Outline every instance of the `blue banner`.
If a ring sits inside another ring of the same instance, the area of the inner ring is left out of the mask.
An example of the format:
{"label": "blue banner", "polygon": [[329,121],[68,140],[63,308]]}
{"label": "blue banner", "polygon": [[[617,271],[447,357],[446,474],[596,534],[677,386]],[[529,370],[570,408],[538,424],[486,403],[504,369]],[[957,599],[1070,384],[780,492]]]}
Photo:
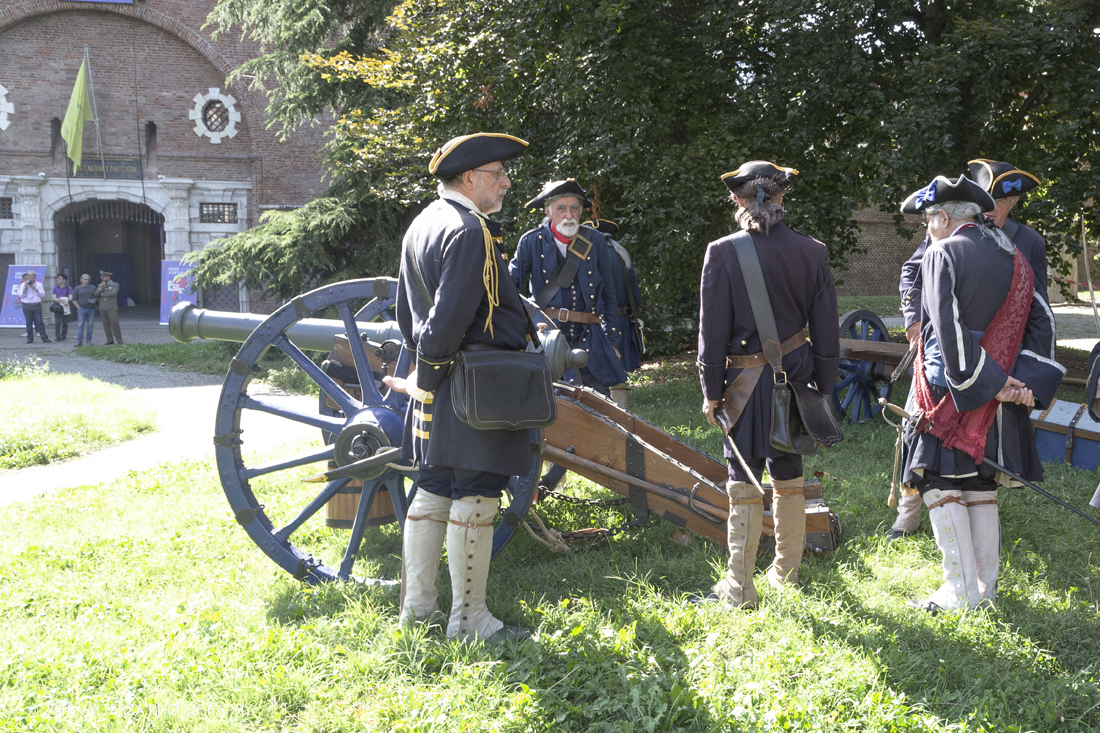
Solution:
{"label": "blue banner", "polygon": [[24,272],[33,271],[36,275],[36,282],[42,284],[44,292],[48,294],[52,291],[52,285],[45,284],[46,265],[9,265],[3,293],[3,301],[0,305],[0,327],[9,328],[13,327],[24,328],[26,324],[21,305],[17,300],[19,287],[22,281]]}
{"label": "blue banner", "polygon": [[193,281],[189,271],[194,267],[194,263],[182,263],[178,261],[162,261],[161,276],[160,325],[168,325],[170,314],[173,308],[180,302],[185,302],[193,304],[197,303],[197,293],[192,291]]}

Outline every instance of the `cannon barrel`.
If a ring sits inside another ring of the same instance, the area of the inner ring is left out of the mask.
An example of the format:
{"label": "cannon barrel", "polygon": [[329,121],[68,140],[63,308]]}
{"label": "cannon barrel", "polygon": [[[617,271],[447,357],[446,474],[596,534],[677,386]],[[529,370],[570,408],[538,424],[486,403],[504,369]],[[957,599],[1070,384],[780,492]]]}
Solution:
{"label": "cannon barrel", "polygon": [[[196,338],[210,339],[243,343],[267,317],[263,315],[206,310],[187,303],[181,303],[173,308],[169,322],[169,333],[179,342],[187,343]],[[344,322],[333,319],[302,319],[287,329],[287,338],[300,349],[315,351],[332,351],[335,336],[345,334]],[[358,322],[360,333],[372,342],[379,344],[389,340],[403,341],[398,324],[394,321],[378,322]]]}
{"label": "cannon barrel", "polygon": [[[169,322],[169,332],[176,341],[186,343],[198,338],[242,343],[268,318],[264,315],[206,310],[189,303],[180,303],[173,308]],[[288,328],[286,334],[288,339],[300,349],[327,352],[332,350],[335,337],[346,333],[343,322],[335,319],[302,319]],[[539,336],[550,364],[553,378],[559,380],[568,369],[587,365],[588,354],[582,350],[570,348],[563,334],[557,328],[540,332]],[[396,321],[358,322],[359,333],[372,343],[379,344],[391,340],[404,341]]]}

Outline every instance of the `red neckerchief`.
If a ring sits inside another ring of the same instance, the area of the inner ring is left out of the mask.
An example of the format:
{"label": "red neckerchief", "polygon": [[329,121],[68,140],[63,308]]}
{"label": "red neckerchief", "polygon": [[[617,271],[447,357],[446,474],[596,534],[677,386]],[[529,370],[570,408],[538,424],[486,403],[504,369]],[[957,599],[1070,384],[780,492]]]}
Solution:
{"label": "red neckerchief", "polygon": [[[976,409],[964,412],[958,410],[949,392],[936,404],[924,372],[924,339],[919,339],[914,378],[916,403],[922,415],[917,427],[918,431],[931,433],[948,448],[961,450],[980,464],[984,458],[986,439],[999,404],[995,399]],[[1015,362],[1027,322],[1033,295],[1034,273],[1018,248],[1014,254],[1014,272],[1008,294],[979,341],[980,346],[1006,373],[1010,373]]]}
{"label": "red neckerchief", "polygon": [[558,241],[568,245],[572,240],[574,238],[568,237],[557,231],[552,221],[550,224],[550,229],[555,239]]}

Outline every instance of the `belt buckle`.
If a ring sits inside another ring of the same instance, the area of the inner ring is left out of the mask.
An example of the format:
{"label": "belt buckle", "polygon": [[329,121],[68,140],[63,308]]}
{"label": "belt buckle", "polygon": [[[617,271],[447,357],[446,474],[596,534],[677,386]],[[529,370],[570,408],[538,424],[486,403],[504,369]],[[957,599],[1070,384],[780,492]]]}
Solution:
{"label": "belt buckle", "polygon": [[559,315],[564,316],[560,320],[565,323],[570,322],[570,311],[566,309],[559,309]]}

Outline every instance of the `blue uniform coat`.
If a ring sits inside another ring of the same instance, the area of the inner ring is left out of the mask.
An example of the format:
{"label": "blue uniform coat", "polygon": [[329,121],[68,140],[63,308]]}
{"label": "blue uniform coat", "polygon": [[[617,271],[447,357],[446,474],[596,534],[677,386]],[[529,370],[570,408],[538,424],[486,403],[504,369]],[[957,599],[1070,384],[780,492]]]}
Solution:
{"label": "blue uniform coat", "polygon": [[[936,401],[949,393],[960,411],[973,410],[993,400],[1009,376],[981,348],[979,340],[1007,295],[1013,274],[1012,257],[976,227],[966,227],[945,240],[928,245],[922,264],[921,336],[926,345],[933,336],[939,345],[947,387],[931,385]],[[1056,362],[1053,323],[1045,298],[1035,289],[1019,354],[1010,374],[1032,389],[1038,407],[1049,406],[1066,370]],[[1041,480],[1043,475],[1030,424],[1028,407],[1002,403],[987,436],[985,456],[1031,481]],[[933,435],[907,431],[905,438],[905,468],[902,481],[912,484],[921,480],[925,469],[950,479],[994,475],[995,471],[985,464],[979,465],[963,451],[944,448]],[[929,362],[926,348],[926,369]]]}
{"label": "blue uniform coat", "polygon": [[[614,350],[621,340],[610,250],[602,233],[582,225],[577,234],[593,244],[574,279],[572,288],[561,288],[546,306],[590,313],[600,317],[603,322],[602,328],[588,324],[557,322],[572,347],[585,350],[589,355],[587,370],[605,387],[626,382],[626,374]],[[509,268],[513,284],[522,293],[526,287],[532,298],[536,298],[563,260],[547,220],[542,225],[523,234]]]}
{"label": "blue uniform coat", "polygon": [[[500,246],[500,225],[454,201],[439,199],[428,206],[414,221],[405,235],[396,306],[397,318],[406,346],[417,353],[417,387],[435,393],[431,404],[411,400],[406,416],[403,456],[430,465],[510,475],[526,475],[530,467],[528,431],[477,430],[456,418],[452,404],[449,368],[460,347],[481,343],[523,351],[528,343],[528,329],[523,303],[511,279],[505,275],[507,263]],[[406,271],[404,252],[410,249],[434,304],[430,309],[424,301],[414,278]],[[489,294],[499,301],[491,306]]]}
{"label": "blue uniform coat", "polygon": [[[751,235],[765,279],[779,337],[782,342],[808,326],[810,342],[782,357],[788,381],[804,384],[813,383],[823,394],[833,390],[839,363],[839,329],[835,288],[829,265],[828,252],[824,244],[778,223],[766,234],[752,231]],[[703,392],[708,400],[719,400],[741,370],[726,368],[726,355],[751,355],[763,351],[740,265],[731,236],[709,243],[705,256],[700,291],[699,369]],[[788,456],[770,445],[772,391],[774,380],[767,366],[731,434],[744,459]],[[724,449],[727,459],[735,460],[727,441]]]}
{"label": "blue uniform coat", "polygon": [[607,237],[609,257],[612,265],[616,300],[618,307],[618,324],[621,335],[620,346],[620,360],[625,371],[632,372],[641,366],[641,342],[631,320],[640,317],[640,313],[634,313],[631,306],[631,297],[640,310],[641,306],[641,293],[633,262],[616,251],[616,242]]}

